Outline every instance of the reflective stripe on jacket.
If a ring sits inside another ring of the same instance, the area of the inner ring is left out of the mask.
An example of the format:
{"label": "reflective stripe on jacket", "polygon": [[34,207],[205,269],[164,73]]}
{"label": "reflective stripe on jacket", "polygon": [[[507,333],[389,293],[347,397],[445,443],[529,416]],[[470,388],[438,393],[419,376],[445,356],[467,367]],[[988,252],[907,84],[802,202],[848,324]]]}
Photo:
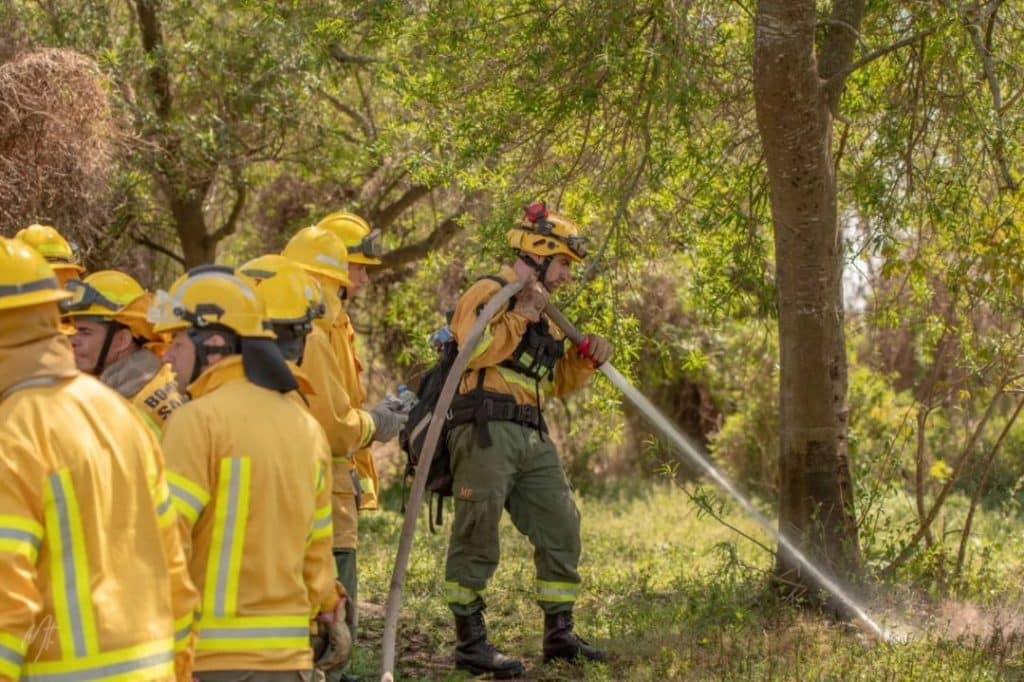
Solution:
{"label": "reflective stripe on jacket", "polygon": [[233,356],[206,370],[189,389],[194,399],[177,410],[165,428],[163,443],[167,455],[171,493],[177,508],[192,577],[202,593],[195,670],[308,670],[313,666],[309,640],[310,618],[318,611],[336,607],[335,572],[331,546],[330,454],[321,427],[294,396],[264,389],[246,380],[240,356]]}

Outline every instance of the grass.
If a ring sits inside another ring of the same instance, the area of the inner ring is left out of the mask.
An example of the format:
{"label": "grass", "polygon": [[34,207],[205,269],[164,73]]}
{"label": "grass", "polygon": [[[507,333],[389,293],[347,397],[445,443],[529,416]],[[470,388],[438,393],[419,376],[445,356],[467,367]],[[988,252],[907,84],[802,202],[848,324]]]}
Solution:
{"label": "grass", "polygon": [[[765,573],[772,565],[772,556],[708,517],[701,518],[683,492],[664,484],[641,490],[618,489],[614,493],[580,498],[584,538],[584,594],[576,609],[577,630],[611,655],[609,665],[541,665],[542,615],[532,597],[532,549],[505,518],[502,530],[502,561],[488,591],[488,623],[492,641],[505,653],[523,658],[530,680],[983,680],[1024,679],[1024,628],[1017,625],[1019,585],[1008,582],[1001,610],[975,604],[931,601],[905,590],[890,590],[886,597],[876,596],[870,608],[883,613],[907,641],[891,646],[876,643],[854,628],[780,602],[766,587]],[[453,624],[443,597],[443,571],[450,512],[439,534],[430,535],[424,514],[413,552],[400,619],[398,663],[399,679],[464,680],[469,678],[452,670]],[[363,514],[359,554],[362,609],[361,636],[351,671],[370,680],[379,678],[383,612],[402,520],[396,512]],[[725,505],[728,522],[771,547],[770,539],[736,509]],[[1020,578],[1022,556],[989,557],[1000,564],[1000,574]],[[391,489],[385,499],[385,509],[398,510],[400,493]]]}

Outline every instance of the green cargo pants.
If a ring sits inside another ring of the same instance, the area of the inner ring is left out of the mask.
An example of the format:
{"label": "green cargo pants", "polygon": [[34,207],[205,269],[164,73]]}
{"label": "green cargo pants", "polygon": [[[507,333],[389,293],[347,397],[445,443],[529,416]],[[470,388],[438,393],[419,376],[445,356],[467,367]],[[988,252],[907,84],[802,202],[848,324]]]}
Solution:
{"label": "green cargo pants", "polygon": [[516,528],[528,537],[534,547],[537,600],[545,612],[551,614],[571,610],[580,590],[578,567],[581,549],[579,512],[553,443],[545,436],[542,441],[538,430],[512,422],[493,421],[488,424],[492,445],[486,448],[479,446],[475,425],[471,424],[456,426],[449,435],[455,511],[446,565],[446,590],[449,606],[456,615],[470,615],[484,607],[483,593],[498,564],[500,554],[499,525],[503,509],[507,509]]}

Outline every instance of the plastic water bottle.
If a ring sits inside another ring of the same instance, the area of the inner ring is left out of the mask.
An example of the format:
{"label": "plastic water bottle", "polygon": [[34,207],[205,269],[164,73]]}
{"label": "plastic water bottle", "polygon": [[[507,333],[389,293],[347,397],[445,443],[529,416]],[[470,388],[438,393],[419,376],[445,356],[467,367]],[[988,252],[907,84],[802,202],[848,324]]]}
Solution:
{"label": "plastic water bottle", "polygon": [[410,411],[418,402],[418,396],[410,389],[405,384],[401,384],[398,388],[398,399],[403,406],[403,411],[406,412]]}
{"label": "plastic water bottle", "polygon": [[416,394],[404,384],[398,386],[398,393],[397,397],[393,395],[389,394],[386,399],[396,412],[408,413],[418,401]]}

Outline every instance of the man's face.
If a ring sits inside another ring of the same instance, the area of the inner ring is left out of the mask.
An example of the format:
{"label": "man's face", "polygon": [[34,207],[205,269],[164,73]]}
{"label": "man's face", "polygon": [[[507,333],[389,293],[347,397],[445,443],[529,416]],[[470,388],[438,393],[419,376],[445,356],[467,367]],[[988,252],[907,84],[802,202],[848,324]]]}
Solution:
{"label": "man's face", "polygon": [[196,349],[185,330],[176,332],[164,356],[164,361],[170,364],[176,375],[179,392],[185,392],[192,376],[196,361]]}
{"label": "man's face", "polygon": [[349,297],[356,297],[369,281],[369,276],[365,265],[360,263],[349,263],[348,270],[349,278],[353,284],[346,286]]}
{"label": "man's face", "polygon": [[[81,319],[73,319],[76,332],[70,339],[77,368],[83,372],[95,375],[100,374],[105,367],[98,367],[100,356],[107,334],[107,325],[97,321]],[[105,366],[109,366],[132,352],[133,345],[130,332],[126,329],[117,329],[112,337],[104,363]]]}
{"label": "man's face", "polygon": [[554,257],[547,270],[544,285],[550,292],[554,292],[572,281],[572,267],[573,263],[569,257],[560,253]]}

